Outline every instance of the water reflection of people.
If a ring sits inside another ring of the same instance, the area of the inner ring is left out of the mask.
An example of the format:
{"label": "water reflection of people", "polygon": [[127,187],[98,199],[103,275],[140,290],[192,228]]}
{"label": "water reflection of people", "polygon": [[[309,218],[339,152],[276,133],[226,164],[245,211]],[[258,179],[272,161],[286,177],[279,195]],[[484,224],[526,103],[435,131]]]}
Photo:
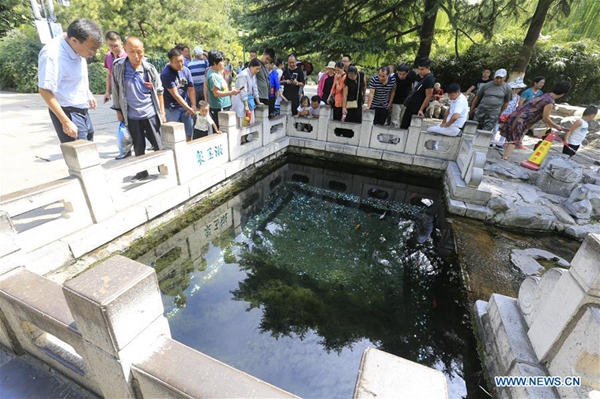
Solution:
{"label": "water reflection of people", "polygon": [[[433,231],[435,223],[436,215],[435,211],[431,203],[431,205],[414,216],[415,226],[413,235],[408,242],[408,246],[415,246],[418,244],[422,244],[428,239],[429,239]],[[410,197],[410,204],[414,206],[423,206],[425,198],[414,193]]]}

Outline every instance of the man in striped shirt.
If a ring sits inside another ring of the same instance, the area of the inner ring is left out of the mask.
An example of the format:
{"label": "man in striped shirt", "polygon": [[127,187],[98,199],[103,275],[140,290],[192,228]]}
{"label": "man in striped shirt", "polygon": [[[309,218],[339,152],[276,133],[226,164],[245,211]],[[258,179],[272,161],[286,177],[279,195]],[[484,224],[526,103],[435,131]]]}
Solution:
{"label": "man in striped shirt", "polygon": [[204,89],[205,75],[206,71],[209,67],[209,63],[205,56],[202,48],[198,46],[194,47],[195,58],[188,64],[188,68],[191,72],[194,85],[194,89],[196,94],[196,100],[198,103],[203,100],[205,100],[204,95]]}
{"label": "man in striped shirt", "polygon": [[379,70],[378,74],[372,77],[369,83],[369,87],[370,91],[366,106],[367,109],[373,109],[375,113],[373,125],[384,125],[387,119],[392,106],[395,93],[395,88],[396,84],[394,74],[390,75],[389,67],[383,65]]}

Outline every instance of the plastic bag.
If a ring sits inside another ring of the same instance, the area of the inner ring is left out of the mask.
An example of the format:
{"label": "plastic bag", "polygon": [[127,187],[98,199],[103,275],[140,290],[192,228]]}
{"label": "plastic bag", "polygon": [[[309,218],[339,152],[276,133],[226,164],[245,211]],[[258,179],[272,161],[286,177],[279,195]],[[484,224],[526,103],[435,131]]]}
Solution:
{"label": "plastic bag", "polygon": [[119,154],[120,157],[128,153],[131,149],[133,143],[132,138],[127,127],[124,122],[120,122],[118,130],[118,134]]}

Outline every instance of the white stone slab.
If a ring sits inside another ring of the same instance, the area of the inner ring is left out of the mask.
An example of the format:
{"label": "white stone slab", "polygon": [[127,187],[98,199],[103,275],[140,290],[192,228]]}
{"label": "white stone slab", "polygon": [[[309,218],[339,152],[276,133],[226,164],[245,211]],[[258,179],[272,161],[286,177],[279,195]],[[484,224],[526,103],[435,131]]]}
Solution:
{"label": "white stone slab", "polygon": [[367,348],[363,355],[353,399],[387,399],[399,398],[408,399],[448,399],[447,383],[444,374],[439,371],[373,348]]}

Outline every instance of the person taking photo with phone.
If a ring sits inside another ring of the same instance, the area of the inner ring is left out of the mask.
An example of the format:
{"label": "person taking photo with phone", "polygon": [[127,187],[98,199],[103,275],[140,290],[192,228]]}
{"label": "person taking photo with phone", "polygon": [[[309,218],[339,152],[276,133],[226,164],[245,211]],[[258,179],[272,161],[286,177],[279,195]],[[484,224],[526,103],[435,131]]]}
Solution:
{"label": "person taking photo with phone", "polygon": [[292,115],[297,115],[297,109],[300,103],[300,89],[305,85],[304,75],[301,70],[297,65],[297,60],[294,54],[290,54],[288,58],[288,66],[284,71],[281,79],[281,83],[284,87],[283,92],[283,97],[292,103]]}

